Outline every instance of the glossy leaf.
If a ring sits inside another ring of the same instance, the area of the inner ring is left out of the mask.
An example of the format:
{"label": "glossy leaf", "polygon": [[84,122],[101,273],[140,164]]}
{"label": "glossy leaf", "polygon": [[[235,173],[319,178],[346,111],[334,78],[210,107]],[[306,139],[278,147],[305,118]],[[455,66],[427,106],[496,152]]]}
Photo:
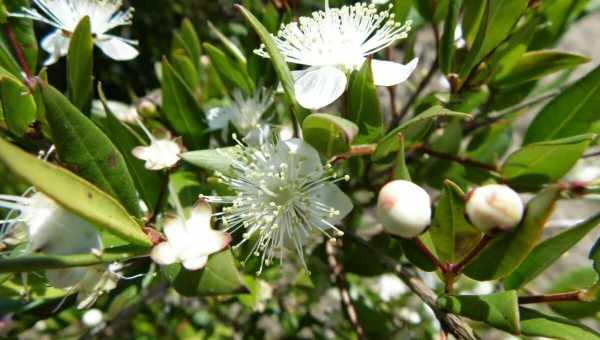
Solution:
{"label": "glossy leaf", "polygon": [[600,214],[599,214],[559,234],[548,239],[536,246],[530,254],[512,274],[506,278],[504,284],[506,289],[517,289],[533,279],[556,261],[566,252],[574,246],[600,223]]}
{"label": "glossy leaf", "polygon": [[520,308],[521,326],[521,334],[527,336],[543,337],[564,340],[596,340],[600,339],[600,334],[594,330],[582,324],[563,318],[547,315],[532,309],[524,308]]}
{"label": "glossy leaf", "polygon": [[302,124],[302,129],[305,140],[328,158],[338,155],[341,155],[349,151],[352,143],[359,130],[358,126],[352,122],[343,118],[329,114],[312,114],[306,118]]}
{"label": "glossy leaf", "polygon": [[[11,17],[8,21],[12,29],[15,38],[21,47],[27,64],[32,73],[36,72],[39,51],[38,47],[38,43],[34,29],[34,24],[32,20]],[[7,0],[3,2],[6,6],[6,9],[10,12],[14,12],[19,10],[23,7],[30,7],[30,0]]]}
{"label": "glossy leaf", "polygon": [[163,101],[162,112],[177,134],[183,137],[184,142],[187,147],[200,149],[206,146],[208,136],[205,131],[206,127],[203,120],[204,114],[198,102],[189,87],[181,77],[173,68],[165,58],[162,62],[162,89]]}
{"label": "glossy leaf", "polygon": [[[598,275],[593,268],[586,266],[574,269],[570,269],[564,272],[554,280],[552,285],[546,294],[554,294],[577,291],[577,290],[588,289],[598,282]],[[587,302],[573,301],[554,302],[549,304],[549,307],[558,314],[571,319],[580,319],[589,317],[593,317],[600,312],[600,301],[596,300]]]}
{"label": "glossy leaf", "polygon": [[22,137],[27,131],[30,126],[37,118],[37,106],[34,97],[26,86],[10,77],[0,77],[0,98],[5,121],[9,130],[17,136]]}
{"label": "glossy leaf", "polygon": [[150,242],[135,219],[129,214],[125,208],[114,199],[92,184],[61,168],[39,159],[0,139],[0,160],[13,172],[27,181],[38,190],[46,194],[60,204],[66,209],[92,222],[99,227],[103,228],[116,235],[135,244],[143,246],[151,246]]}
{"label": "glossy leaf", "polygon": [[254,84],[246,72],[245,68],[238,63],[233,62],[226,54],[214,46],[208,43],[204,43],[203,46],[213,65],[222,79],[229,85],[230,89],[240,88],[246,95],[251,95],[254,91]]}
{"label": "glossy leaf", "polygon": [[93,94],[93,42],[91,30],[90,17],[86,16],[80,21],[71,38],[67,58],[68,92],[68,96],[70,100],[78,109],[87,114],[90,107]]}
{"label": "glossy leaf", "polygon": [[560,190],[556,188],[550,187],[542,191],[530,201],[527,207],[525,215],[519,226],[510,232],[496,236],[467,266],[464,271],[466,275],[476,280],[483,281],[498,279],[505,277],[517,268],[525,259],[538,241],[543,231],[544,226],[548,218],[552,212],[556,201],[559,198]]}
{"label": "glossy leaf", "polygon": [[221,295],[242,294],[248,292],[241,276],[237,269],[231,250],[227,249],[221,252],[211,255],[206,266],[202,269],[197,271],[188,271],[178,264],[165,267],[165,272],[167,276],[173,283],[173,287],[181,294],[185,296],[204,296]]}
{"label": "glossy leaf", "polygon": [[541,110],[529,127],[526,134],[524,143],[529,144],[537,142],[551,140],[583,134],[589,132],[592,125],[600,120],[597,109],[600,105],[600,65],[592,71],[556,97]]}
{"label": "glossy leaf", "polygon": [[500,77],[496,77],[493,82],[494,86],[511,85],[516,85],[539,79],[552,73],[566,69],[575,67],[581,64],[589,62],[589,58],[579,55],[557,51],[545,50],[527,52],[522,55],[520,59],[516,62],[514,67]]}
{"label": "glossy leaf", "polygon": [[393,174],[393,178],[397,180],[402,180],[411,181],[411,177],[406,163],[405,148],[404,138],[402,134],[399,134],[398,139],[399,137],[399,149],[398,153],[394,167]]}
{"label": "glossy leaf", "polygon": [[502,166],[502,176],[513,185],[523,188],[535,188],[545,184],[553,182],[563,177],[573,167],[590,144],[595,139],[595,135],[587,134],[563,139],[545,142],[541,142],[527,145],[511,154]]}
{"label": "glossy leaf", "polygon": [[241,50],[234,43],[209,21],[208,26],[209,30],[216,36],[226,49],[237,61],[241,65],[246,66],[247,62],[246,58]]}
{"label": "glossy leaf", "polygon": [[441,39],[438,57],[440,70],[446,75],[452,72],[455,51],[456,47],[455,40],[455,33],[458,19],[462,3],[462,0],[449,0],[448,7],[448,12],[446,20],[444,22],[444,30]]}
{"label": "glossy leaf", "polygon": [[478,321],[484,322],[494,327],[513,334],[520,334],[519,315],[519,308],[517,294],[513,289],[508,291],[486,295],[468,295],[450,296],[448,295],[438,298],[438,305],[447,311],[456,314]]}
{"label": "glossy leaf", "polygon": [[240,149],[236,147],[226,147],[224,148],[206,150],[200,150],[188,152],[181,154],[181,158],[191,164],[210,171],[217,171],[226,174],[231,172],[233,163]]}
{"label": "glossy leaf", "polygon": [[347,110],[348,114],[347,118],[358,125],[358,135],[355,140],[357,144],[371,143],[380,138],[383,132],[384,117],[380,106],[376,88],[373,82],[373,76],[370,62],[366,61],[363,65],[360,70],[353,73],[349,81],[347,97]]}
{"label": "glossy leaf", "polygon": [[46,109],[46,116],[56,148],[62,162],[74,172],[84,178],[93,183],[102,190],[116,198],[124,205],[131,214],[137,217],[141,216],[137,194],[134,184],[122,155],[106,135],[90,120],[85,116],[58,91],[50,85],[44,84],[41,89]]}
{"label": "glossy leaf", "polygon": [[196,31],[193,24],[189,19],[185,18],[182,22],[179,34],[184,44],[184,47],[189,57],[194,64],[197,72],[200,72],[201,68],[200,64],[201,60],[201,44]]}

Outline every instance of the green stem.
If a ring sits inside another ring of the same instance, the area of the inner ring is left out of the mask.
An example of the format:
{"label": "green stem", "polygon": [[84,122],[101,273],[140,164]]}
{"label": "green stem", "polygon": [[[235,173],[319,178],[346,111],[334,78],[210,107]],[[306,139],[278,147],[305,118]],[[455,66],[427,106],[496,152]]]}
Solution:
{"label": "green stem", "polygon": [[10,273],[29,272],[37,270],[42,270],[75,267],[81,267],[126,260],[133,258],[147,255],[149,249],[138,248],[127,246],[105,250],[102,254],[85,254],[63,255],[50,255],[36,254],[28,256],[22,256],[14,258],[7,258],[0,260],[0,273]]}

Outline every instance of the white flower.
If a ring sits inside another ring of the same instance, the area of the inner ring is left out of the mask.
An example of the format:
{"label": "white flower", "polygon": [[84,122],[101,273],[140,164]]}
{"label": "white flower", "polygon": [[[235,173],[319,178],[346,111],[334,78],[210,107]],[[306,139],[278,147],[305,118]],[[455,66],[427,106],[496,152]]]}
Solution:
{"label": "white flower", "polygon": [[[310,109],[318,109],[329,105],[342,95],[347,85],[347,73],[360,68],[368,57],[389,46],[395,41],[406,37],[410,28],[411,22],[402,25],[394,21],[394,15],[388,10],[378,12],[374,4],[358,3],[351,6],[344,6],[340,8],[327,8],[323,11],[314,12],[311,17],[301,17],[298,22],[293,22],[281,28],[274,40],[287,62],[309,66],[306,70],[293,72],[297,101],[304,107]],[[406,65],[389,61],[372,60],[374,83],[379,86],[393,86],[406,81],[416,67],[419,60],[415,59]],[[255,53],[264,57],[269,57],[262,45]]]}
{"label": "white flower", "polygon": [[[232,163],[231,171],[228,175],[217,173],[219,180],[237,193],[233,196],[207,197],[210,202],[229,204],[219,217],[230,233],[244,228],[243,240],[237,246],[257,235],[257,239],[250,253],[261,257],[260,274],[264,264],[269,265],[276,255],[282,261],[287,247],[294,247],[306,269],[303,253],[303,242],[314,231],[321,232],[330,238],[344,234],[335,227],[353,208],[351,201],[334,183],[343,180],[349,180],[347,176],[338,178],[329,165],[323,166],[318,153],[313,147],[298,139],[291,139],[274,144],[266,143],[258,147],[250,147],[239,144],[239,158],[233,159],[224,153],[223,157],[229,157]],[[333,229],[333,235],[328,234]]]}
{"label": "white flower", "polygon": [[152,260],[161,265],[168,265],[181,262],[184,267],[189,270],[198,270],[204,267],[208,260],[208,256],[225,248],[231,242],[231,235],[211,228],[211,218],[212,214],[210,206],[207,202],[200,200],[191,210],[189,218],[178,216],[171,217],[164,225],[164,232],[168,241],[159,243],[152,249],[151,256]]}
{"label": "white flower", "polygon": [[497,229],[508,231],[515,227],[522,219],[524,212],[524,206],[522,200],[516,192],[506,185],[491,184],[474,189],[468,195],[466,206],[466,213],[473,224],[482,231],[487,233]]}
{"label": "white flower", "polygon": [[431,200],[427,192],[419,186],[409,181],[400,180],[396,180],[386,184],[379,192],[377,207],[377,214],[387,232],[406,238],[411,238],[416,237],[425,231],[431,222]]}
{"label": "white flower", "polygon": [[[102,249],[102,243],[99,234],[92,224],[66,210],[44,194],[38,192],[28,197],[4,195],[0,195],[0,207],[9,209],[19,213],[15,218],[1,221],[0,224],[12,226],[21,222],[26,226],[28,238],[26,253],[40,252],[45,254],[60,255],[100,253]],[[92,304],[98,295],[115,287],[116,279],[112,285],[107,286],[106,266],[98,265],[97,266],[54,269],[46,271],[46,278],[51,286],[73,292],[79,292],[79,308],[85,308]]]}
{"label": "white flower", "polygon": [[171,168],[177,164],[180,159],[179,155],[183,152],[184,148],[179,138],[173,139],[171,135],[168,131],[164,131],[164,136],[158,140],[152,133],[150,133],[142,123],[138,120],[140,126],[150,140],[150,146],[140,146],[136,147],[132,150],[132,154],[137,158],[145,161],[145,167],[149,170],[159,170]]}
{"label": "white flower", "polygon": [[27,18],[45,23],[54,27],[55,31],[44,38],[41,43],[42,48],[50,54],[44,65],[54,64],[60,57],[67,55],[71,37],[80,21],[86,16],[90,17],[91,30],[95,44],[109,57],[116,60],[129,60],[137,57],[138,51],[133,46],[138,42],[107,34],[107,32],[117,27],[131,24],[133,7],[121,12],[122,0],[33,0],[41,12],[32,8],[22,8],[21,12],[11,13],[13,17]]}

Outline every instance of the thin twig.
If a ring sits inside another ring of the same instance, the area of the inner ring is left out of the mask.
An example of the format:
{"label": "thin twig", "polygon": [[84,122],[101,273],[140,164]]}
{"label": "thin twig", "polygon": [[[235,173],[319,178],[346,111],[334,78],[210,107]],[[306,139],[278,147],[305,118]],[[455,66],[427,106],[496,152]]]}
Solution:
{"label": "thin twig", "polygon": [[495,172],[499,172],[498,166],[481,162],[467,157],[449,154],[433,150],[421,144],[413,146],[412,150],[421,153],[427,154],[434,157],[450,161],[469,166],[480,168],[488,171]]}
{"label": "thin twig", "polygon": [[426,286],[422,280],[418,278],[417,274],[403,267],[397,262],[351,231],[345,229],[345,234],[349,239],[366,248],[385,266],[392,271],[426,304],[433,310],[443,329],[452,334],[459,340],[471,340],[480,339],[473,331],[471,327],[466,322],[456,315],[448,313],[439,308],[436,302],[437,296],[430,288]]}
{"label": "thin twig", "polygon": [[336,283],[340,294],[343,308],[344,308],[345,314],[358,338],[361,340],[367,340],[364,330],[358,319],[358,315],[355,307],[348,290],[348,284],[345,278],[345,275],[342,264],[338,262],[336,257],[337,253],[337,247],[336,242],[341,242],[341,240],[330,240],[326,242],[325,247],[329,267],[333,281]]}
{"label": "thin twig", "polygon": [[32,82],[34,78],[33,74],[27,62],[22,48],[17,40],[16,36],[12,28],[9,24],[4,24],[4,30],[6,35],[12,47],[18,62],[23,70],[26,76],[27,85],[31,87],[33,86]]}
{"label": "thin twig", "polygon": [[433,265],[437,268],[443,273],[447,272],[447,265],[444,264],[433,254],[431,252],[423,242],[417,237],[413,239],[416,245],[423,254],[429,258]]}
{"label": "thin twig", "polygon": [[518,298],[518,303],[522,305],[523,304],[547,303],[549,302],[572,301],[583,301],[582,296],[583,291],[573,291],[575,292],[559,293],[560,294],[542,295],[524,296]]}
{"label": "thin twig", "polygon": [[591,158],[595,157],[600,156],[600,151],[595,151],[597,152],[593,152],[588,154],[583,155],[582,158]]}
{"label": "thin twig", "polygon": [[476,246],[459,262],[450,266],[450,270],[454,273],[457,274],[461,273],[465,266],[487,246],[492,239],[488,234],[484,234],[484,235]]}
{"label": "thin twig", "polygon": [[412,95],[399,114],[394,117],[391,126],[394,127],[399,124],[399,123],[408,113],[410,109],[414,103],[425,89],[430,82],[437,70],[438,64],[437,58],[432,64],[427,74],[419,84],[413,95]]}

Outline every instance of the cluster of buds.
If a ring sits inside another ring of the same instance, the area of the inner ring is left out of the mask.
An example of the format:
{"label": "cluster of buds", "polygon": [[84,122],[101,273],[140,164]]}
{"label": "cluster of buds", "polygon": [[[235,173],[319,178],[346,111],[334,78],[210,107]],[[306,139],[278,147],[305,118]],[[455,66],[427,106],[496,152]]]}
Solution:
{"label": "cluster of buds", "polygon": [[[384,228],[388,233],[405,238],[413,238],[422,234],[431,225],[431,200],[429,194],[421,187],[409,181],[397,180],[386,184],[379,192],[377,207],[377,214]],[[472,224],[483,232],[489,234],[495,231],[509,231],[519,224],[523,216],[524,210],[523,202],[517,193],[506,185],[493,184],[476,188],[467,195],[466,202],[466,214]]]}

